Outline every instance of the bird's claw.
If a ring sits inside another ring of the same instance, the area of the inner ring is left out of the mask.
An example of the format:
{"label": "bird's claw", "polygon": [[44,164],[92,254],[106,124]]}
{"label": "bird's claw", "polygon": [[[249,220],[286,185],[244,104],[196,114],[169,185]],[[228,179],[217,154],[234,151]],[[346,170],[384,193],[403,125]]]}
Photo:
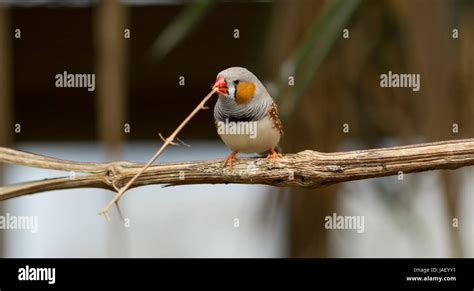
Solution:
{"label": "bird's claw", "polygon": [[272,165],[275,166],[276,163],[278,158],[282,158],[283,157],[282,154],[277,152],[273,149],[272,149],[270,154],[269,155],[268,154],[266,158],[272,161]]}
{"label": "bird's claw", "polygon": [[[168,142],[169,139],[170,138],[164,138],[162,134],[160,132],[159,135],[163,142]],[[171,145],[177,146],[180,145],[176,143],[171,140],[169,142]]]}
{"label": "bird's claw", "polygon": [[237,152],[232,152],[231,154],[224,159],[224,166],[223,164],[224,168],[227,164],[228,161],[229,163],[229,170],[231,174],[232,172],[232,164],[233,160],[235,160],[239,161],[240,159],[236,156],[237,154]]}

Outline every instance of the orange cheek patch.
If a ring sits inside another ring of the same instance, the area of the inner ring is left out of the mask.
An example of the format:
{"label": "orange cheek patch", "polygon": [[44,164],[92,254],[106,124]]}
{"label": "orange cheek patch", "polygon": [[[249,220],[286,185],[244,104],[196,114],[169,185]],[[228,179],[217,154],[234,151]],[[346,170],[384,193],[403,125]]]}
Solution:
{"label": "orange cheek patch", "polygon": [[255,93],[255,84],[252,82],[240,82],[237,86],[236,98],[235,98],[237,103],[239,104],[247,102],[251,100]]}

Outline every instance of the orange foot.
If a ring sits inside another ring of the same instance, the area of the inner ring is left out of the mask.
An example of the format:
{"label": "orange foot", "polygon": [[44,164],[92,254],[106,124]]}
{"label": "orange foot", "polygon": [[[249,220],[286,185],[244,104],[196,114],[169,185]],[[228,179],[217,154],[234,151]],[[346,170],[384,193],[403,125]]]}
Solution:
{"label": "orange foot", "polygon": [[240,159],[236,157],[236,156],[238,152],[236,151],[233,152],[228,156],[224,159],[224,168],[226,165],[228,161],[229,163],[229,169],[232,174],[232,162],[234,159],[238,161],[239,159],[240,161]]}
{"label": "orange foot", "polygon": [[270,159],[272,162],[273,166],[275,166],[277,159],[282,157],[282,154],[277,152],[273,149],[270,149],[271,152],[272,153],[267,156],[267,159]]}

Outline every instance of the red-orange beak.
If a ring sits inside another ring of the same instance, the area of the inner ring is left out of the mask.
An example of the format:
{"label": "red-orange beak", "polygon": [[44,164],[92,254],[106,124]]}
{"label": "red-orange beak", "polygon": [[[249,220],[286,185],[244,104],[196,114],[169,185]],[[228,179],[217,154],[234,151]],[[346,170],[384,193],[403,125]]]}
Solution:
{"label": "red-orange beak", "polygon": [[226,83],[224,78],[220,76],[218,76],[215,83],[212,88],[213,89],[218,88],[218,92],[220,93],[227,94],[227,83]]}

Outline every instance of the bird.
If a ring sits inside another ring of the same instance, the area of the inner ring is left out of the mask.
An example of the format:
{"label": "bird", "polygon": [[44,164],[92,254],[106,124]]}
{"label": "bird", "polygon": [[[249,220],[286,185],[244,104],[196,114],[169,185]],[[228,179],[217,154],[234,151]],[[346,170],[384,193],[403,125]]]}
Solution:
{"label": "bird", "polygon": [[[218,92],[218,99],[214,108],[214,117],[219,136],[225,144],[232,152],[224,160],[224,168],[229,162],[229,169],[232,173],[232,160],[239,160],[237,153],[254,153],[261,154],[268,153],[267,158],[275,165],[278,158],[282,157],[278,147],[279,142],[283,135],[283,127],[278,114],[278,108],[275,102],[259,79],[251,72],[245,68],[241,67],[230,67],[218,73],[216,80],[212,88]],[[254,132],[250,132],[253,128]]]}

